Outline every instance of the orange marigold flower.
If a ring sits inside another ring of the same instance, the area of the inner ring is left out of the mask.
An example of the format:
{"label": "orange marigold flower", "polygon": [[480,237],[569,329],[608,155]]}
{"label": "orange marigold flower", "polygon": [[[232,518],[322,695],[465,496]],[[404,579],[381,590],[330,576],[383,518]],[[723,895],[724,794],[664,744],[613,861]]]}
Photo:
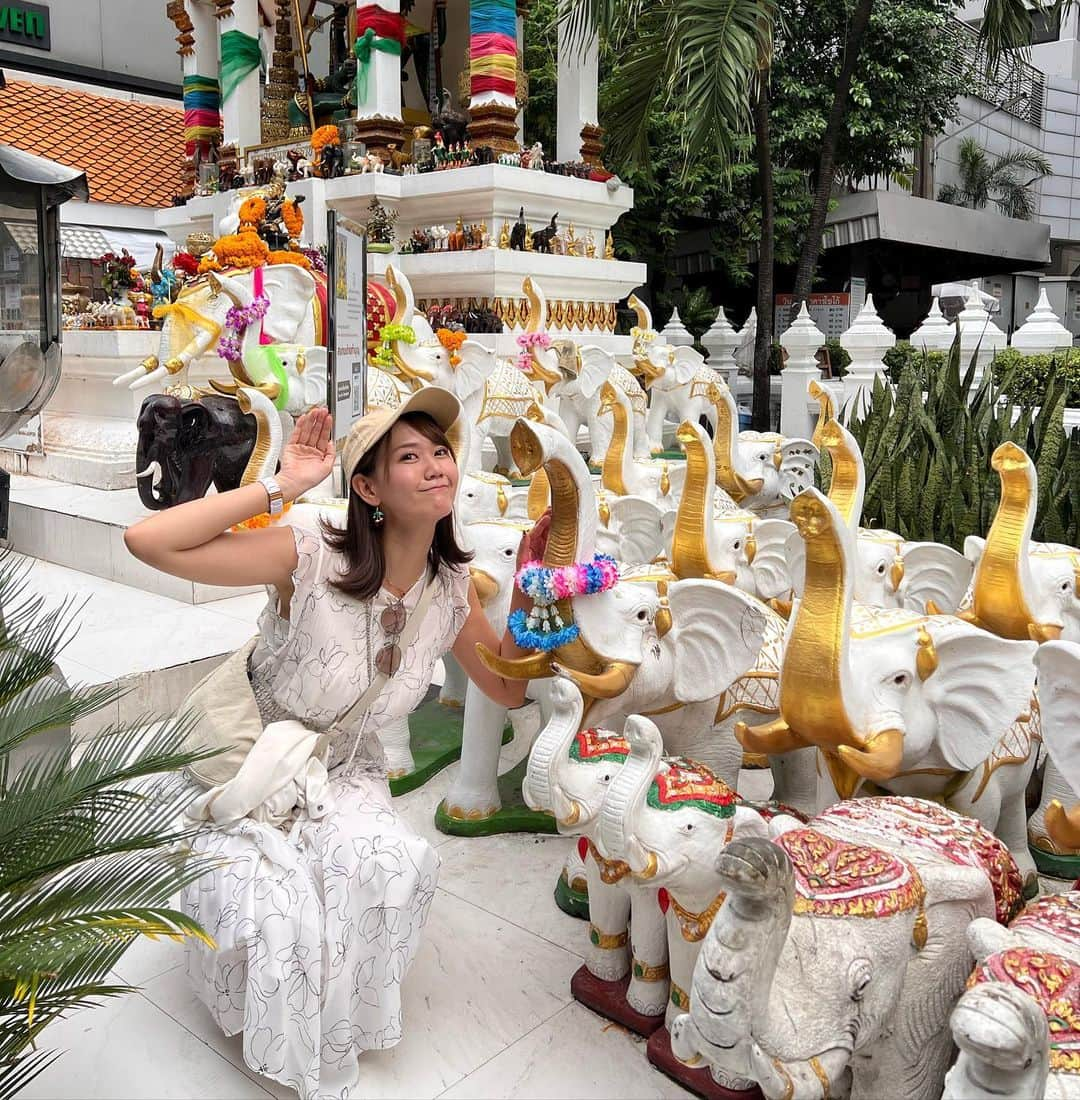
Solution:
{"label": "orange marigold flower", "polygon": [[266,528],[284,518],[292,506],[292,502],[286,502],[280,515],[272,518],[269,513],[263,513],[234,525],[231,529],[234,533],[246,530],[254,530]]}
{"label": "orange marigold flower", "polygon": [[293,199],[287,199],[282,206],[282,218],[291,239],[297,240],[301,237],[304,226],[304,219],[302,211],[298,203]]}
{"label": "orange marigold flower", "polygon": [[241,204],[239,212],[239,219],[242,225],[245,224],[255,227],[262,222],[266,215],[267,209],[265,200],[261,197],[256,195],[248,198]]}
{"label": "orange marigold flower", "polygon": [[312,267],[311,261],[301,253],[288,250],[275,250],[269,252],[266,262],[271,265],[282,264],[294,264],[302,267],[310,271]]}
{"label": "orange marigold flower", "polygon": [[340,135],[336,126],[332,124],[327,124],[316,129],[312,134],[310,139],[313,151],[317,153],[326,145],[340,144]]}

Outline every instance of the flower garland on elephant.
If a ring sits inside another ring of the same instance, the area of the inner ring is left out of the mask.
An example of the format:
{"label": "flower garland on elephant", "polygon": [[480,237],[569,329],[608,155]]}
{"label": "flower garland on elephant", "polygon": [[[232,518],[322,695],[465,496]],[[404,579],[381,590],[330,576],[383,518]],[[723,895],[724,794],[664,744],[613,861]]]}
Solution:
{"label": "flower garland on elephant", "polygon": [[591,561],[555,568],[546,566],[540,561],[528,561],[517,573],[515,582],[519,590],[535,602],[530,613],[519,608],[510,615],[508,625],[516,645],[524,649],[535,649],[549,652],[573,641],[579,636],[580,629],[576,623],[565,624],[555,605],[558,601],[610,591],[619,581],[616,561],[608,555],[596,554]]}

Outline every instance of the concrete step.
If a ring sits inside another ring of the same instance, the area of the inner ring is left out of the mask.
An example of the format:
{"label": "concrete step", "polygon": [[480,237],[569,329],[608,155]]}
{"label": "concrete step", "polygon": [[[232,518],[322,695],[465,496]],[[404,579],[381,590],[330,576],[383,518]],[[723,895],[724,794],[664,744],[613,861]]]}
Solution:
{"label": "concrete step", "polygon": [[151,514],[142,506],[135,489],[103,490],[44,478],[13,474],[11,480],[8,546],[20,553],[140,591],[195,605],[263,591],[259,587],[229,588],[200,584],[164,574],[143,564],[129,553],[122,538],[127,527]]}

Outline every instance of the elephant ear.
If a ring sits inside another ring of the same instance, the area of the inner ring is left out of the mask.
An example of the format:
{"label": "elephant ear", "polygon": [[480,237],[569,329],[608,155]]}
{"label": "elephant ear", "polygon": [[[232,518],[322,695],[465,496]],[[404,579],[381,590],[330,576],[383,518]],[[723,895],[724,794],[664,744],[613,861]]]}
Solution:
{"label": "elephant ear", "polygon": [[755,665],[764,639],[766,627],[766,612],[758,601],[743,592],[717,581],[694,579],[672,583],[669,589],[669,600],[674,627],[675,651],[673,688],[675,697],[681,703],[695,703],[714,698]]}
{"label": "elephant ear", "polygon": [[609,507],[610,516],[609,523],[610,529],[615,533],[620,552],[614,555],[626,564],[641,564],[650,562],[664,550],[662,517],[664,513],[652,502],[637,496],[624,496],[611,500]]}
{"label": "elephant ear", "polygon": [[299,384],[303,407],[308,408],[326,403],[327,396],[327,352],[326,347],[315,346],[303,349],[307,364],[303,373],[299,375]]}
{"label": "elephant ear", "polygon": [[274,264],[263,267],[263,291],[272,303],[263,320],[263,332],[273,343],[290,343],[296,340],[298,331],[307,318],[312,316],[315,298],[315,281],[311,274],[303,268],[294,264]]}
{"label": "elephant ear", "polygon": [[457,396],[463,401],[480,391],[486,380],[495,368],[496,362],[494,354],[481,343],[467,339],[462,344],[459,352],[460,360],[455,370],[457,382]]}
{"label": "elephant ear", "polygon": [[670,363],[666,369],[679,385],[685,385],[690,383],[701,368],[704,362],[703,357],[691,347],[679,346],[674,349]]}
{"label": "elephant ear", "polygon": [[1075,797],[1080,800],[1080,676],[1080,644],[1063,641],[1052,641],[1041,645],[1035,658],[1039,681],[1039,696],[1043,739],[1047,750]]}
{"label": "elephant ear", "polygon": [[782,496],[786,499],[791,500],[806,489],[814,486],[814,468],[819,456],[818,448],[810,441],[802,438],[788,438],[780,444],[781,460],[780,472]]}
{"label": "elephant ear", "polygon": [[676,508],[682,496],[686,475],[686,462],[678,462],[668,464],[668,475],[670,486],[668,493],[664,499],[671,502],[671,508]]}
{"label": "elephant ear", "polygon": [[581,364],[578,374],[579,388],[584,398],[591,399],[597,394],[601,386],[611,373],[614,363],[610,354],[596,345],[584,345],[579,350]]}
{"label": "elephant ear", "polygon": [[977,567],[985,548],[986,543],[986,539],[975,535],[970,535],[965,538],[963,554],[966,559],[971,562],[974,567]]}
{"label": "elephant ear", "polygon": [[786,542],[784,552],[787,561],[788,573],[792,589],[796,596],[801,599],[805,581],[805,543],[797,529],[793,529],[789,535]]}
{"label": "elephant ear", "polygon": [[753,526],[753,535],[756,545],[756,551],[751,568],[760,596],[765,599],[776,598],[786,598],[792,588],[791,569],[788,554],[788,544],[793,533],[802,547],[802,541],[791,521],[777,519],[758,520]]}
{"label": "elephant ear", "polygon": [[1038,646],[1033,642],[1005,640],[953,617],[932,617],[924,623],[937,654],[937,666],[924,681],[923,690],[927,702],[936,715],[938,730],[937,744],[948,764],[961,771],[968,771],[991,755],[1001,738],[1015,720],[1029,709],[1034,688],[1035,670],[1032,659]]}
{"label": "elephant ear", "polygon": [[974,566],[968,559],[948,546],[932,542],[907,543],[902,551],[904,566],[904,578],[900,592],[905,608],[925,613],[928,599],[932,601],[943,612],[953,612],[959,607],[972,578]]}

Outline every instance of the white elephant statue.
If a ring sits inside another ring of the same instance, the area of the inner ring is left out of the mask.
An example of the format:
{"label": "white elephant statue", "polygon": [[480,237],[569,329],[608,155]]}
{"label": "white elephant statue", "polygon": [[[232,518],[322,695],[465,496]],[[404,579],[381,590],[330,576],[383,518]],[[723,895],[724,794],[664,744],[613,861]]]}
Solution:
{"label": "white elephant statue", "polygon": [[633,421],[632,407],[626,394],[606,380],[600,387],[600,414],[610,416],[613,427],[609,445],[602,462],[601,481],[604,489],[613,494],[641,496],[663,507],[674,509],[679,498],[686,468],[683,463],[664,460],[639,460],[635,458],[632,439]]}
{"label": "white elephant statue", "polygon": [[713,411],[709,421],[715,425],[714,452],[717,484],[739,505],[765,518],[786,518],[789,503],[802,490],[814,484],[814,467],[818,457],[818,449],[812,441],[799,438],[786,438],[775,433],[739,432],[737,407],[730,390],[722,380],[694,383],[694,392],[702,395]]}
{"label": "white elephant statue", "polygon": [[[621,575],[620,583],[606,592],[559,601],[554,605],[564,623],[573,625],[578,636],[563,645],[516,660],[505,660],[482,648],[481,657],[502,676],[535,679],[549,677],[557,670],[572,679],[589,701],[588,722],[618,728],[630,713],[656,714],[669,751],[701,761],[732,787],[736,786],[743,755],[730,730],[741,703],[717,727],[716,716],[740,678],[755,668],[770,637],[779,642],[783,629],[772,624],[778,618],[752,597],[719,582],[707,580],[678,581],[662,566],[648,566]],[[591,560],[595,550],[598,519],[589,473],[582,457],[566,438],[543,425],[521,421],[513,431],[514,456],[519,466],[529,473],[543,465],[552,488],[552,520],[544,565],[557,568]],[[778,665],[779,651],[772,651],[771,657]]]}
{"label": "white elephant statue", "polygon": [[[672,1022],[672,1052],[684,1062],[700,1056],[729,1075],[755,1080],[768,1100],[820,1100],[824,1097],[876,1100],[889,1095],[910,1100],[938,1100],[952,1052],[947,1017],[969,974],[972,960],[965,933],[973,916],[992,917],[997,910],[993,876],[1008,852],[976,823],[923,800],[885,798],[842,803],[807,827],[788,831],[771,842],[756,838],[732,841],[716,858],[718,881],[727,896],[702,945],[691,983],[689,1010]],[[849,805],[861,810],[852,820],[844,815]]]}
{"label": "white elephant statue", "polygon": [[[865,490],[865,467],[859,444],[837,418],[831,393],[811,381],[810,394],[819,400],[821,408],[813,442],[830,456],[832,475],[828,495],[856,538],[857,557],[854,574],[854,598],[859,603],[879,607],[901,607],[921,613],[954,613],[959,607],[970,584],[973,568],[967,558],[941,543],[907,541],[897,533],[884,529],[860,528]],[[789,564],[791,583],[795,596],[801,595],[804,569],[803,539],[793,528],[783,556]]]}
{"label": "white elephant statue", "polygon": [[670,557],[673,572],[680,578],[703,577],[721,580],[763,600],[788,597],[791,588],[790,569],[786,557],[789,536],[798,533],[788,520],[762,519],[754,513],[738,507],[723,491],[715,489],[715,459],[712,442],[700,424],[685,422],[679,427],[676,437],[686,454],[684,483],[672,533]]}
{"label": "white elephant statue", "polygon": [[991,462],[1001,481],[1001,499],[986,540],[970,535],[965,541],[965,554],[975,565],[970,596],[960,614],[1003,637],[1045,641],[1058,639],[1080,642],[1080,549],[1068,545],[1032,542],[1031,535],[1037,511],[1038,481],[1034,464],[1024,450],[1011,442],[1004,442],[994,451]]}
{"label": "white elephant statue", "polygon": [[[658,727],[646,717],[630,716],[624,731],[631,752],[608,786],[599,817],[598,848],[605,858],[620,861],[640,884],[663,889],[660,900],[665,917],[671,992],[665,1014],[666,1027],[649,1038],[649,1060],[663,1064],[670,1052],[668,1029],[676,1017],[688,1010],[694,969],[702,942],[726,898],[715,868],[716,858],[733,840],[769,837],[769,827],[764,817],[741,801],[733,790],[697,761],[663,755],[663,745]],[[719,1070],[713,1075],[720,1085],[735,1089],[751,1089],[753,1081],[735,1079]]]}
{"label": "white elephant statue", "polygon": [[[298,344],[262,343],[258,324],[249,324],[244,328],[241,340],[239,360],[227,360],[234,382],[223,383],[211,379],[211,385],[220,392],[235,394],[238,385],[257,388],[269,398],[279,410],[289,413],[294,419],[310,408],[327,403],[327,350],[325,346],[308,347]],[[239,309],[249,308],[255,299],[246,284],[237,277],[210,273],[207,277],[216,293],[223,294]]]}
{"label": "white elephant statue", "polygon": [[950,1026],[961,1055],[946,1079],[943,1100],[962,1100],[998,1097],[1073,1100],[1080,1097],[1080,891],[1045,895],[1030,902],[1008,926],[982,918],[972,921],[967,938],[977,963],[968,988],[954,1011]]}
{"label": "white elephant statue", "polygon": [[1004,640],[951,616],[927,616],[898,609],[869,608],[853,603],[854,538],[834,503],[815,489],[808,489],[792,503],[791,514],[806,544],[805,588],[788,627],[780,681],[780,717],[764,726],[736,725],[736,735],[747,751],[772,754],[816,744],[824,758],[820,803],[826,806],[834,794],[850,798],[866,780],[891,793],[943,798],[951,808],[975,817],[1006,842],[1030,886],[1036,883],[1035,867],[1027,850],[1024,793],[1034,763],[1039,731],[1039,710],[1034,700],[1033,642]]}
{"label": "white elephant statue", "polygon": [[531,809],[553,813],[560,833],[579,837],[578,854],[584,861],[590,915],[583,969],[592,982],[579,972],[571,984],[577,998],[596,1010],[617,1019],[644,1035],[661,1025],[669,995],[667,937],[655,886],[634,879],[626,862],[603,857],[595,844],[604,797],[630,752],[624,736],[609,729],[583,728],[584,702],[574,683],[560,677],[550,683],[551,718],[534,741],[522,793]]}
{"label": "white elephant statue", "polygon": [[715,429],[715,411],[704,390],[711,383],[723,381],[719,373],[705,365],[704,357],[692,347],[668,345],[653,327],[651,310],[633,294],[627,302],[637,315],[637,324],[632,331],[633,341],[633,371],[642,378],[649,395],[649,404],[646,427],[650,448],[654,453],[664,450],[664,426],[668,420],[677,425],[686,419],[696,423],[703,416]]}
{"label": "white elephant statue", "polygon": [[[185,398],[191,394],[181,392],[187,384],[187,371],[194,360],[207,353],[214,353],[226,322],[226,315],[233,306],[233,299],[216,288],[208,274],[186,283],[176,301],[165,306],[158,353],[147,357],[138,367],[114,379],[113,385],[127,385],[134,390],[170,380],[168,391]],[[296,264],[273,264],[250,270],[224,272],[242,285],[250,295],[265,294],[269,299],[269,308],[260,323],[260,332],[273,343],[313,348],[325,342],[325,323],[317,296],[315,279],[307,270]]]}

